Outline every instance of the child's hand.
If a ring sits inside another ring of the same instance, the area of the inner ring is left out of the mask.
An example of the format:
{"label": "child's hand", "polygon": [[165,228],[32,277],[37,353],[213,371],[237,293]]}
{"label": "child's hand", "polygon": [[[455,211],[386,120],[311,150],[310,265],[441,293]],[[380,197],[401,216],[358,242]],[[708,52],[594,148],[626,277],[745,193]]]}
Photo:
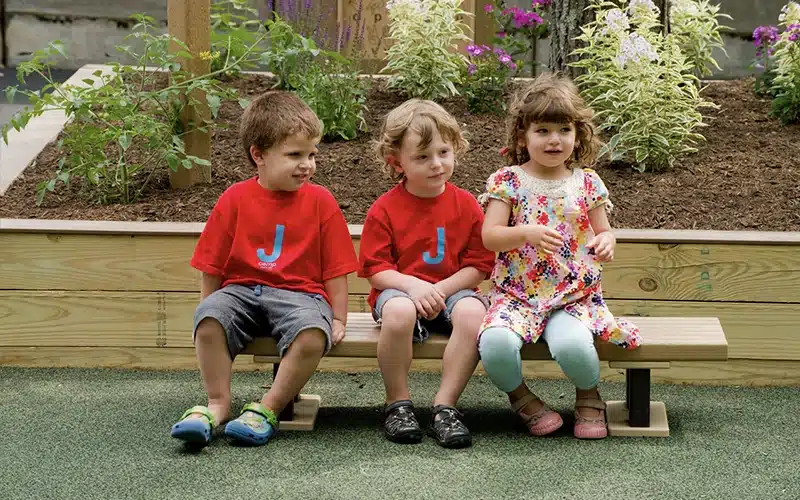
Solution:
{"label": "child's hand", "polygon": [[602,262],[608,262],[613,260],[616,241],[615,237],[611,231],[605,231],[595,236],[587,245],[587,248],[594,249],[594,253],[597,259]]}
{"label": "child's hand", "polygon": [[336,345],[340,343],[344,339],[346,332],[346,328],[344,323],[340,320],[334,318],[332,328],[332,345]]}
{"label": "child's hand", "polygon": [[522,226],[524,229],[525,241],[531,245],[541,249],[546,253],[551,254],[563,245],[563,238],[560,233],[553,229],[543,225],[536,224]]}
{"label": "child's hand", "polygon": [[418,280],[415,286],[408,291],[408,293],[414,303],[419,314],[426,319],[434,319],[445,307],[445,297],[434,285],[423,280]]}

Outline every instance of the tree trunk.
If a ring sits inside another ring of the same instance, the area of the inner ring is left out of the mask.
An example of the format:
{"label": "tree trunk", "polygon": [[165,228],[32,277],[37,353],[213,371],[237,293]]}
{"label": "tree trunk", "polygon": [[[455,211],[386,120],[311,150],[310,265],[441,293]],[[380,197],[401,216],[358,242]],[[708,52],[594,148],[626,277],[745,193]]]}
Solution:
{"label": "tree trunk", "polygon": [[571,68],[568,64],[577,60],[574,56],[568,55],[578,47],[578,42],[574,39],[581,34],[581,27],[594,20],[594,11],[585,9],[591,4],[591,0],[555,0],[552,5],[552,18],[550,28],[550,51],[549,66],[552,71],[560,72],[573,78],[578,75],[578,68]]}
{"label": "tree trunk", "polygon": [[660,12],[660,21],[664,35],[666,35],[670,32],[669,25],[669,0],[653,0],[655,5],[657,6]]}

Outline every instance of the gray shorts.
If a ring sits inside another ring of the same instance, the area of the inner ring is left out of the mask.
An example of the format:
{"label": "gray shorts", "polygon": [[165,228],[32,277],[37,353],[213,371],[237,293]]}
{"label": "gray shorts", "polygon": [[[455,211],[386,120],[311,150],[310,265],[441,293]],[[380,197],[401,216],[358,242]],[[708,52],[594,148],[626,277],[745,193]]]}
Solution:
{"label": "gray shorts", "polygon": [[232,284],[213,292],[198,305],[194,317],[194,333],[202,320],[210,317],[216,319],[225,330],[230,358],[234,359],[243,349],[257,337],[271,337],[277,340],[279,353],[281,358],[300,332],[313,328],[323,331],[326,337],[325,354],[331,349],[333,311],[322,295],[291,291],[259,285],[247,286]]}
{"label": "gray shorts", "polygon": [[[423,318],[418,318],[413,333],[413,342],[422,342],[428,338],[431,332],[443,333],[449,335],[452,331],[452,322],[451,318],[453,310],[457,302],[464,298],[473,297],[481,301],[488,310],[489,304],[485,297],[476,291],[469,289],[465,289],[456,292],[445,299],[445,307],[435,319],[431,320]],[[375,307],[372,312],[372,316],[376,322],[380,323],[383,307],[389,300],[398,297],[407,297],[411,301],[410,296],[401,290],[393,289],[385,289],[377,296]]]}

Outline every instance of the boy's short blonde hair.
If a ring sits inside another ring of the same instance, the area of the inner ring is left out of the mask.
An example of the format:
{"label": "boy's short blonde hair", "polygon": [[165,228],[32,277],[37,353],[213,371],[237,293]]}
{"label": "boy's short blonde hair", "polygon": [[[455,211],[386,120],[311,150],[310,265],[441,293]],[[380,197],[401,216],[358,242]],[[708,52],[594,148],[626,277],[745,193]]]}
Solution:
{"label": "boy's short blonde hair", "polygon": [[463,135],[456,119],[441,106],[433,101],[418,99],[410,99],[388,113],[381,127],[379,138],[375,144],[374,150],[385,171],[394,182],[403,179],[403,174],[396,171],[387,159],[398,152],[406,135],[407,131],[411,130],[419,135],[421,139],[420,147],[427,147],[433,139],[433,131],[437,130],[443,139],[453,146],[456,159],[468,148],[469,144]]}
{"label": "boy's short blonde hair", "polygon": [[294,93],[274,90],[266,92],[253,99],[244,111],[240,122],[239,135],[242,146],[251,165],[256,166],[250,154],[250,147],[255,146],[263,151],[299,132],[309,138],[318,138],[322,136],[323,127],[320,120],[307,104]]}

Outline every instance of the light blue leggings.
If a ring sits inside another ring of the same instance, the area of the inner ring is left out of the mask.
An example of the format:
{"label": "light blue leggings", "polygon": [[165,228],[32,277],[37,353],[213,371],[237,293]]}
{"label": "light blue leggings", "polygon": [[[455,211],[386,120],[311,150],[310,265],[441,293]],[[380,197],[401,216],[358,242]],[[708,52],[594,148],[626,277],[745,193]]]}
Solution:
{"label": "light blue leggings", "polygon": [[[593,336],[589,329],[579,320],[562,310],[557,310],[550,315],[542,336],[549,348],[552,358],[557,362],[564,373],[578,389],[591,389],[598,385],[600,374],[600,367],[598,355],[595,348]],[[522,368],[520,350],[523,344],[522,338],[511,330],[504,327],[491,327],[481,333],[479,348],[482,364],[490,379],[499,389],[506,393],[510,392],[522,384]]]}

